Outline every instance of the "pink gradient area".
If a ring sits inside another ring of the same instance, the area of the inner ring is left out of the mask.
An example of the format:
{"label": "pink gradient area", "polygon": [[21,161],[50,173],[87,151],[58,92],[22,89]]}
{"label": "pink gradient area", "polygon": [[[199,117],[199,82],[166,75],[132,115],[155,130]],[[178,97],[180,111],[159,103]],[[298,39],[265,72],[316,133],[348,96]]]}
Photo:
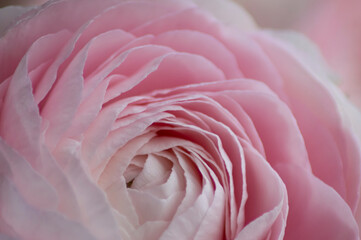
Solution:
{"label": "pink gradient area", "polygon": [[320,5],[309,11],[308,18],[302,19],[298,27],[304,32],[318,45],[326,59],[333,69],[335,69],[339,76],[339,80],[341,87],[344,91],[357,106],[361,109],[361,72],[360,68],[361,60],[361,51],[359,47],[359,43],[361,38],[361,31],[359,27],[361,23],[361,17],[359,13],[361,9],[361,3],[356,0],[349,0],[345,1],[335,0],[330,1],[323,1]]}
{"label": "pink gradient area", "polygon": [[189,1],[163,0],[159,1],[61,0],[50,2],[23,15],[22,20],[14,24],[0,40],[0,98],[0,167],[0,179],[4,183],[0,187],[0,232],[10,238],[21,239],[92,239],[112,240],[119,239],[321,239],[359,239],[355,216],[359,201],[360,175],[360,146],[343,122],[332,94],[324,83],[318,79],[288,44],[265,32],[236,31],[221,24],[210,14]]}

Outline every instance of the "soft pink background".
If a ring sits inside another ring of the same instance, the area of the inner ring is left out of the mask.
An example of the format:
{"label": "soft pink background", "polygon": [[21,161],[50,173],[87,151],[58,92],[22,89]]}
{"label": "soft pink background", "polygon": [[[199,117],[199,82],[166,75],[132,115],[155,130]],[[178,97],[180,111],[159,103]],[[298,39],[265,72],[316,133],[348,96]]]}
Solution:
{"label": "soft pink background", "polygon": [[244,6],[251,14],[261,27],[287,29],[295,29],[304,33],[313,41],[317,44],[328,63],[338,76],[338,81],[339,85],[349,98],[361,109],[361,52],[360,48],[361,32],[361,1],[357,0],[255,0],[235,0]]}

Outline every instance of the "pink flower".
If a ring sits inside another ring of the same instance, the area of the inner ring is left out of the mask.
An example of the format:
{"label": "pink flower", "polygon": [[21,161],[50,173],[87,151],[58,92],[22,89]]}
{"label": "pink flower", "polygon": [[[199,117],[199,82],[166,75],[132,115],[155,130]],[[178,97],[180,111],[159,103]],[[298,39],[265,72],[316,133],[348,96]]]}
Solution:
{"label": "pink flower", "polygon": [[51,2],[18,16],[14,12],[12,24],[4,28],[0,43],[0,233],[1,239],[100,239],[359,239],[356,213],[359,209],[360,167],[360,144],[342,112],[350,105],[328,79],[318,58],[307,54],[313,51],[301,36],[290,34],[282,35],[256,30],[250,18],[233,3],[224,1],[176,1],[60,0]]}

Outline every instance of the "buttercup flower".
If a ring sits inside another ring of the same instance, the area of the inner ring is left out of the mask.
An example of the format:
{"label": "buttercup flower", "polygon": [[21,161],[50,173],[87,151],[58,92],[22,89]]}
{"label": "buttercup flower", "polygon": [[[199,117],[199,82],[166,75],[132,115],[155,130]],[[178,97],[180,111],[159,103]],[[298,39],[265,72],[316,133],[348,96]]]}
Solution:
{"label": "buttercup flower", "polygon": [[135,239],[359,239],[358,226],[360,175],[360,145],[342,111],[348,103],[328,79],[318,58],[309,53],[313,51],[301,36],[293,34],[278,34],[257,30],[246,13],[228,1],[184,1],[56,0],[13,17],[12,24],[3,28],[0,48],[0,239],[82,239],[86,240]]}

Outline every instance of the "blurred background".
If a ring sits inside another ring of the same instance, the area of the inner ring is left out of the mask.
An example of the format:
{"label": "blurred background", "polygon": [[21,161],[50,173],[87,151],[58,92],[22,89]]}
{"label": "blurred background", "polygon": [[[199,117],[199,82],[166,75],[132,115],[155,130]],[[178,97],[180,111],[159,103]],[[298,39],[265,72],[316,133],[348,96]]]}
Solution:
{"label": "blurred background", "polygon": [[325,0],[234,0],[241,4],[255,19],[258,24],[263,27],[270,28],[288,28],[292,27],[303,18],[305,13],[309,13],[311,9],[321,4]]}
{"label": "blurred background", "polygon": [[335,72],[339,79],[339,85],[349,98],[361,109],[361,0],[235,0],[239,3],[248,11],[249,11],[259,25],[266,28],[289,29],[295,30],[301,32],[317,44],[327,62]]}
{"label": "blurred background", "polygon": [[48,0],[0,0],[0,7],[2,7],[10,5],[16,5],[29,6],[39,4],[41,4],[47,1]]}

